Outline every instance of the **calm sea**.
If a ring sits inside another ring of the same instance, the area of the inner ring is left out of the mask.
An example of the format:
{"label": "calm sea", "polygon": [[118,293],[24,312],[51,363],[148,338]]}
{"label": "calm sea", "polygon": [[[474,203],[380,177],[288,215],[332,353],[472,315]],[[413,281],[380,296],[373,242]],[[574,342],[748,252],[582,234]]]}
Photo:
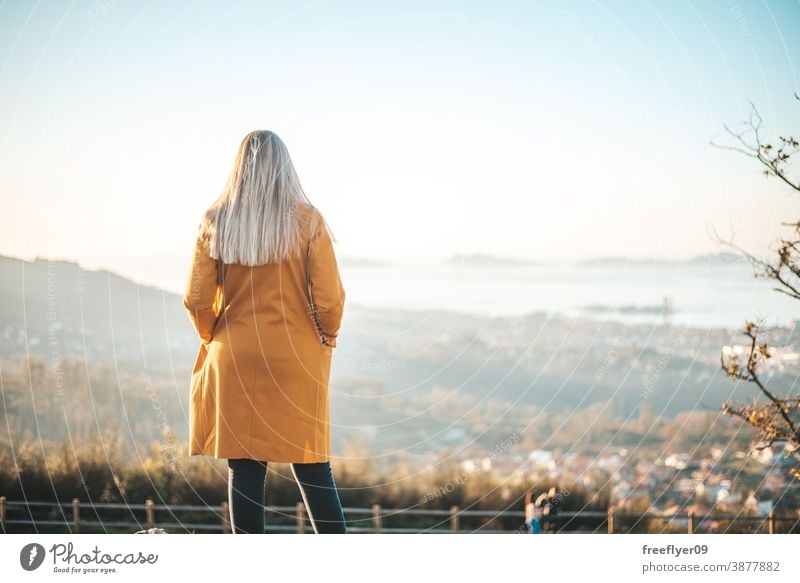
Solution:
{"label": "calm sea", "polygon": [[800,303],[773,290],[771,282],[754,279],[752,267],[745,263],[640,263],[630,264],[618,263],[500,266],[406,265],[372,266],[343,263],[340,271],[350,302],[376,308],[453,310],[498,316],[543,311],[570,316],[648,322],[667,319],[676,324],[709,327],[740,327],[745,319],[763,318],[766,325],[792,325],[800,310]]}
{"label": "calm sea", "polygon": [[[543,311],[567,316],[645,322],[663,321],[667,317],[675,324],[714,327],[739,328],[745,320],[762,317],[767,325],[792,325],[800,312],[800,303],[774,291],[771,282],[755,279],[750,265],[740,259],[734,262],[717,259],[709,261],[635,263],[611,262],[526,265],[466,265],[401,263],[382,266],[341,260],[340,268],[348,302],[374,308],[451,310],[497,316]],[[162,258],[115,260],[114,270],[143,283],[154,284],[179,294],[183,293],[188,272],[188,259]],[[100,259],[86,262],[90,268],[106,268],[110,262]]]}

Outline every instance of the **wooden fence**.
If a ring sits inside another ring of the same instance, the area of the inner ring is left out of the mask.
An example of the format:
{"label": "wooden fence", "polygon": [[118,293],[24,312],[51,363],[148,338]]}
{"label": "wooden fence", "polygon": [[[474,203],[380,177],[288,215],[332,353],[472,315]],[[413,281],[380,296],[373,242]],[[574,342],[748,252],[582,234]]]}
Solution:
{"label": "wooden fence", "polygon": [[[231,532],[228,503],[223,501],[219,506],[155,504],[151,499],[141,503],[82,503],[76,498],[69,502],[12,501],[0,495],[0,532],[4,533],[32,527],[37,533],[63,529],[70,533],[93,532],[131,532],[161,527],[169,532]],[[358,533],[526,533],[525,512],[510,510],[470,510],[454,506],[449,509],[383,508],[377,504],[369,508],[345,507],[344,511],[348,521],[348,532]],[[709,524],[714,521],[735,526],[722,527],[718,532],[753,532],[768,533],[800,531],[800,515],[786,515],[696,514],[691,511],[667,516],[624,512],[611,508],[607,511],[563,511],[558,513],[556,531],[562,532],[608,533],[645,532],[650,521],[657,521],[659,532],[707,532]],[[267,506],[265,512],[275,519],[267,521],[267,532],[302,533],[312,532],[304,504],[299,502],[294,506]],[[394,522],[400,518],[413,522],[426,521],[424,526],[386,526],[385,522]],[[497,528],[497,521],[516,525],[512,528]],[[212,521],[196,521],[210,514]],[[181,514],[188,515],[187,520],[178,519]]]}

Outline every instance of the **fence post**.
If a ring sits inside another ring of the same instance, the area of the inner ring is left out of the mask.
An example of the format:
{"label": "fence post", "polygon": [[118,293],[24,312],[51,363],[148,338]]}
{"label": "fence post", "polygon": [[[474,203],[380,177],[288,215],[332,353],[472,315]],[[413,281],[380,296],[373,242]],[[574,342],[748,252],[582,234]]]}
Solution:
{"label": "fence post", "polygon": [[0,496],[0,529],[4,534],[6,531],[5,525],[6,517],[6,496]]}
{"label": "fence post", "polygon": [[148,499],[145,502],[146,520],[147,528],[150,529],[155,527],[154,504],[152,500]]}
{"label": "fence post", "polygon": [[614,534],[615,530],[615,509],[613,505],[609,505],[607,512],[607,520],[608,534]]}
{"label": "fence post", "polygon": [[455,505],[450,508],[450,518],[451,528],[453,533],[459,533],[459,506]]}
{"label": "fence post", "polygon": [[690,510],[687,515],[688,521],[688,534],[693,534],[694,532],[694,511]]}
{"label": "fence post", "polygon": [[298,501],[296,504],[296,528],[297,534],[305,534],[305,507],[303,501]]}
{"label": "fence post", "polygon": [[232,530],[231,527],[229,508],[229,505],[227,501],[223,501],[221,504],[221,510],[222,526],[223,534],[231,533]]}
{"label": "fence post", "polygon": [[775,534],[775,526],[774,513],[771,509],[768,514],[768,534]]}
{"label": "fence post", "polygon": [[374,532],[377,533],[381,533],[382,529],[381,508],[380,504],[372,504],[372,513]]}
{"label": "fence post", "polygon": [[80,503],[78,498],[73,498],[72,503],[73,525],[73,533],[80,533]]}

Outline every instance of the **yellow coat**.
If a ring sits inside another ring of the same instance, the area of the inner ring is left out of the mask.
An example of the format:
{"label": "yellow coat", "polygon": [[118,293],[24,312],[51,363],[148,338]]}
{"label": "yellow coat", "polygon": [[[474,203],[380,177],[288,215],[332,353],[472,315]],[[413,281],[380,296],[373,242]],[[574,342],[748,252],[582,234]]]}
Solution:
{"label": "yellow coat", "polygon": [[[303,205],[298,214],[302,225],[303,243],[301,253],[280,263],[251,267],[238,264],[219,264],[208,253],[208,242],[201,234],[196,240],[191,272],[183,299],[184,306],[201,339],[191,378],[190,409],[190,455],[206,455],[225,459],[242,457],[264,461],[305,463],[330,461],[330,432],[328,387],[332,353],[341,323],[345,298],[331,239],[317,210]],[[308,298],[306,273],[307,251],[310,255],[311,304]]]}

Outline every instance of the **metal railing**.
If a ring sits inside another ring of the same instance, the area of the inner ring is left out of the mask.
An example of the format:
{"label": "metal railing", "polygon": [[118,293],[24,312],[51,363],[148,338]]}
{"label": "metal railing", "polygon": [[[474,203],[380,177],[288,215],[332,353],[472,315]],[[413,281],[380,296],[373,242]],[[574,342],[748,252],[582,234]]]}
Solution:
{"label": "metal railing", "polygon": [[[159,528],[173,532],[231,532],[228,502],[222,502],[219,506],[201,505],[157,504],[150,500],[140,503],[84,503],[75,497],[71,502],[49,502],[9,500],[0,495],[0,532],[5,533],[21,527],[33,527],[37,532],[62,529],[69,533],[94,532],[132,532]],[[527,533],[524,511],[506,510],[470,510],[454,506],[449,509],[383,508],[376,504],[369,508],[345,507],[344,511],[348,521],[348,532],[358,533]],[[775,525],[790,523],[787,532],[798,532],[800,515],[777,515],[772,512],[765,515],[719,514],[697,514],[691,511],[669,515],[622,512],[612,507],[605,511],[562,511],[557,515],[558,532],[616,533],[631,532],[653,520],[672,525],[671,531],[695,533],[701,524],[718,521],[749,525],[746,529],[726,529],[725,532],[760,532],[772,534],[778,532]],[[264,511],[273,518],[267,521],[267,532],[304,534],[312,531],[304,503],[299,501],[295,506],[267,506]],[[385,526],[385,521],[396,522],[400,519],[410,525],[404,526]],[[497,522],[516,525],[512,528],[497,528]],[[465,528],[465,523],[478,524],[473,528]],[[204,520],[209,514],[213,517],[211,523]],[[186,515],[186,520],[179,519],[178,515]],[[419,525],[420,520],[426,521],[425,525]]]}

